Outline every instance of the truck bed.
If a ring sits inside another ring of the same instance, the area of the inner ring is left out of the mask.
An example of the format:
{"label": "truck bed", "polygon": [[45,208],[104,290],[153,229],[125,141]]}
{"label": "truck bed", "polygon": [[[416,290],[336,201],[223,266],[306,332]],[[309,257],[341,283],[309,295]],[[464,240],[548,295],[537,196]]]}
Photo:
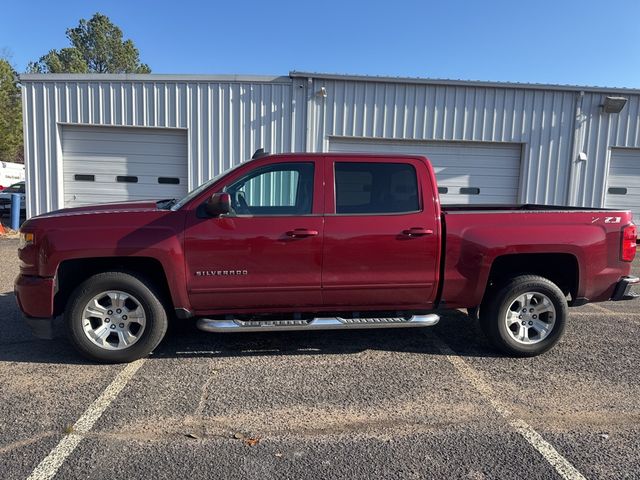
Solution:
{"label": "truck bed", "polygon": [[584,212],[593,211],[617,211],[611,209],[601,208],[552,205],[532,204],[511,204],[513,205],[481,204],[472,205],[466,204],[449,204],[440,206],[444,213],[452,213],[461,212],[476,213],[485,211],[492,212],[519,211],[542,211],[565,212],[580,211]]}

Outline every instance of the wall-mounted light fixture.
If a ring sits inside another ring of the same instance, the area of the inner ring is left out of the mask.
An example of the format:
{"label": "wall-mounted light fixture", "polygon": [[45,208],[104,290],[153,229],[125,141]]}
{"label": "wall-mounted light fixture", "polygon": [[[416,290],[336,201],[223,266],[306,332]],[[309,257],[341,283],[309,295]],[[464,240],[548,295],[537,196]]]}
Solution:
{"label": "wall-mounted light fixture", "polygon": [[327,91],[325,87],[321,87],[316,93],[315,95],[319,98],[326,98],[327,96]]}
{"label": "wall-mounted light fixture", "polygon": [[626,97],[610,96],[606,96],[602,105],[601,106],[604,113],[620,113],[626,104],[628,99]]}

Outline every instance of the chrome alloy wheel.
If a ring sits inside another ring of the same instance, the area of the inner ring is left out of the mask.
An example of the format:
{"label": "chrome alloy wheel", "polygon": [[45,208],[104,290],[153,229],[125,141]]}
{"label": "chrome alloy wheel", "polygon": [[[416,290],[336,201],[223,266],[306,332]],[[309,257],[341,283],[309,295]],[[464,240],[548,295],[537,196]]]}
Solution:
{"label": "chrome alloy wheel", "polygon": [[516,297],[512,302],[507,310],[504,320],[508,333],[512,339],[519,343],[528,345],[535,344],[543,340],[550,334],[554,327],[556,316],[556,310],[550,298],[543,294],[538,292],[527,292]]}
{"label": "chrome alloy wheel", "polygon": [[131,294],[115,290],[113,291],[106,291],[94,296],[87,304],[83,310],[82,319],[83,330],[87,338],[98,347],[109,350],[120,350],[130,347],[140,339],[145,329],[146,323],[146,316],[143,308],[139,300]]}

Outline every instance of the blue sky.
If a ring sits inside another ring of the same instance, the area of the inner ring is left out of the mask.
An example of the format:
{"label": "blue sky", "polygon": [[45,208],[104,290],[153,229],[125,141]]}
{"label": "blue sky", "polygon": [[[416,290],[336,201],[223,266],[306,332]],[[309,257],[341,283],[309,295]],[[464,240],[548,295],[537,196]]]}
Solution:
{"label": "blue sky", "polygon": [[0,50],[7,49],[17,70],[23,71],[29,61],[38,58],[50,49],[68,46],[65,30],[98,11],[109,16],[139,48],[142,60],[150,65],[154,73],[197,73],[286,74],[291,70],[337,73],[629,87],[640,88],[640,0],[576,0],[535,1],[515,0],[367,1],[361,2],[325,0],[289,1],[267,0],[260,1],[130,0],[93,1],[89,0],[48,1],[4,2],[0,19]]}

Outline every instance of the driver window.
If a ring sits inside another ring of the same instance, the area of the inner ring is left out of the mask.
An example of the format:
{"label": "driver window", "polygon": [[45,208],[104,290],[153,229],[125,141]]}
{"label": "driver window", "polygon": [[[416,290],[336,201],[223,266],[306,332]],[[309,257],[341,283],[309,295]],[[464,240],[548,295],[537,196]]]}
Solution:
{"label": "driver window", "polygon": [[237,215],[304,215],[311,214],[313,197],[314,163],[280,163],[256,169],[225,188],[225,191],[231,195],[231,206]]}

